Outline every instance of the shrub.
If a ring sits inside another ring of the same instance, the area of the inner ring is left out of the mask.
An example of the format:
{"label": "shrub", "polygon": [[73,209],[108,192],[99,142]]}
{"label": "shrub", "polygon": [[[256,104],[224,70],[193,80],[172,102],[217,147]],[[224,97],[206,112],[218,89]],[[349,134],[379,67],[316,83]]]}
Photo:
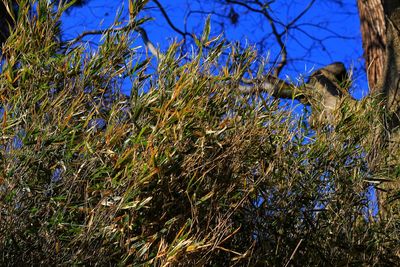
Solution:
{"label": "shrub", "polygon": [[[156,72],[151,72],[150,59],[141,57],[132,46],[132,31],[106,32],[96,52],[84,45],[69,46],[58,42],[60,16],[64,9],[54,11],[41,1],[32,16],[28,16],[28,8],[22,8],[16,29],[3,48],[3,61],[0,85],[2,113],[0,155],[0,247],[2,264],[8,265],[26,264],[151,265],[200,265],[223,266],[227,264],[248,265],[317,265],[394,264],[398,258],[397,228],[394,223],[377,221],[371,209],[371,187],[367,182],[371,176],[365,156],[369,151],[368,140],[372,131],[367,123],[375,117],[378,104],[374,99],[367,99],[353,108],[345,100],[337,115],[338,127],[323,129],[316,134],[309,127],[305,118],[263,95],[243,95],[236,91],[237,82],[249,68],[256,55],[252,50],[236,51],[218,39],[208,40],[207,30],[199,41],[198,53],[188,59],[177,56],[179,44],[173,44],[158,64]],[[129,97],[122,94],[126,81],[130,83],[131,91]],[[230,51],[225,67],[221,65],[221,54]]]}

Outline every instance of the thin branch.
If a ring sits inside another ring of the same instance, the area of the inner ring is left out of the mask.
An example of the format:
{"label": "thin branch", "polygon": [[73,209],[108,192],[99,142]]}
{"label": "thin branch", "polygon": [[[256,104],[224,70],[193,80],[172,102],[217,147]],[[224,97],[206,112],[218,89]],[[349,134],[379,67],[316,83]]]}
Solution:
{"label": "thin branch", "polygon": [[96,30],[86,31],[82,33],[75,38],[66,42],[69,46],[71,46],[79,42],[85,37],[91,35],[103,35],[108,33],[119,32],[127,31],[131,30],[135,28],[135,25],[133,24],[129,24],[122,27],[116,28],[109,28],[101,30]]}
{"label": "thin branch", "polygon": [[259,79],[248,79],[242,78],[242,83],[238,87],[239,91],[244,94],[253,94],[259,92],[266,92],[271,96],[276,98],[289,99],[295,99],[299,101],[304,104],[309,104],[309,103],[305,95],[302,91],[301,87],[290,84],[285,81],[278,78],[270,74],[266,74],[263,78]]}
{"label": "thin branch", "polygon": [[164,8],[158,0],[153,0],[153,1],[157,6],[161,12],[163,16],[166,20],[168,24],[173,30],[181,35],[185,39],[187,35],[190,35],[186,32],[184,32],[177,28],[172,22]]}
{"label": "thin branch", "polygon": [[283,35],[283,33],[279,33],[277,29],[276,24],[278,23],[282,25],[285,27],[282,23],[277,21],[269,14],[265,8],[264,3],[261,3],[258,1],[255,2],[260,6],[261,9],[257,9],[245,3],[239,1],[233,0],[227,0],[227,4],[228,3],[239,5],[253,12],[259,13],[263,15],[268,21],[271,27],[272,33],[281,49],[280,53],[281,57],[280,61],[276,66],[274,70],[274,75],[278,77],[280,73],[284,67],[287,63],[287,49],[285,44],[282,39]]}
{"label": "thin branch", "polygon": [[292,21],[288,23],[286,27],[289,28],[293,25],[300,19],[304,16],[313,5],[315,2],[315,0],[311,0],[313,1],[310,1],[306,8],[301,12],[300,12],[298,16],[295,17]]}
{"label": "thin branch", "polygon": [[300,239],[300,240],[295,248],[288,261],[285,265],[285,267],[287,267],[292,259],[293,259],[297,251],[303,240],[304,239]]}

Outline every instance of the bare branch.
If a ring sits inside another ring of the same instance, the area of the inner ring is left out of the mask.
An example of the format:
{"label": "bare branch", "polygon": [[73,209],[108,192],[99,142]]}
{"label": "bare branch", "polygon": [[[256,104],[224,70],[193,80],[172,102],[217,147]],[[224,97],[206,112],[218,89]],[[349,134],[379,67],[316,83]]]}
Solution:
{"label": "bare branch", "polygon": [[262,79],[248,79],[242,78],[242,82],[245,83],[238,86],[239,91],[244,94],[252,94],[256,93],[265,92],[271,96],[276,98],[289,99],[295,99],[299,101],[304,104],[309,104],[307,99],[304,93],[301,92],[305,90],[300,88],[302,86],[296,86],[278,78],[270,74],[266,74]]}
{"label": "bare branch", "polygon": [[[230,3],[239,5],[244,7],[254,12],[261,13],[268,21],[271,27],[272,33],[274,36],[278,44],[281,49],[280,53],[281,57],[280,61],[276,66],[274,72],[274,76],[279,76],[280,73],[284,67],[287,63],[287,50],[286,45],[283,41],[283,34],[286,33],[286,29],[283,33],[279,33],[276,26],[277,21],[272,18],[272,17],[265,8],[264,5],[266,4],[261,3],[258,1],[255,2],[260,6],[261,9],[256,9],[242,2],[234,0],[227,0],[227,3]],[[279,24],[281,24],[280,21]]]}
{"label": "bare branch", "polygon": [[153,1],[157,6],[161,12],[163,16],[166,20],[168,24],[173,30],[181,35],[185,39],[187,35],[190,35],[186,32],[184,32],[177,28],[172,22],[164,8],[158,0],[153,0]]}
{"label": "bare branch", "polygon": [[103,35],[108,33],[119,32],[129,31],[135,28],[135,25],[133,24],[129,24],[127,25],[122,27],[116,28],[109,28],[101,30],[96,30],[86,31],[82,33],[75,38],[66,42],[69,46],[71,46],[79,42],[85,37],[91,35]]}

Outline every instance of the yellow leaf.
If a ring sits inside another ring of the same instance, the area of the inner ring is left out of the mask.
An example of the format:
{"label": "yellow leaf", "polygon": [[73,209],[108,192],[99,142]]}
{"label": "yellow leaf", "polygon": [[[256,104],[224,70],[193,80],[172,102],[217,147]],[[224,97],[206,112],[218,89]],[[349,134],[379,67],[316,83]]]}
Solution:
{"label": "yellow leaf", "polygon": [[186,251],[189,252],[196,250],[198,246],[194,244],[195,245],[191,245],[186,248]]}

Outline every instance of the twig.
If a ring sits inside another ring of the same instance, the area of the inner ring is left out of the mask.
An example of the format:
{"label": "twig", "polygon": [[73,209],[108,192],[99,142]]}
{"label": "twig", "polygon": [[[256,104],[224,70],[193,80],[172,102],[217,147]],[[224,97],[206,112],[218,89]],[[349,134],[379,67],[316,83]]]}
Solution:
{"label": "twig", "polygon": [[290,262],[294,257],[294,256],[297,251],[303,240],[304,239],[300,239],[300,240],[297,245],[293,252],[292,253],[289,259],[285,265],[285,267],[287,267]]}
{"label": "twig", "polygon": [[173,24],[164,8],[158,0],[153,0],[153,1],[157,6],[166,20],[168,24],[173,30],[181,35],[185,40],[186,35],[188,35],[188,33],[186,32],[184,32],[179,29]]}
{"label": "twig", "polygon": [[128,24],[128,25],[118,28],[111,28],[100,30],[96,30],[86,31],[82,33],[75,38],[69,41],[67,41],[68,45],[71,46],[79,42],[85,37],[89,35],[101,35],[114,32],[118,32],[131,30],[135,28],[134,24]]}

